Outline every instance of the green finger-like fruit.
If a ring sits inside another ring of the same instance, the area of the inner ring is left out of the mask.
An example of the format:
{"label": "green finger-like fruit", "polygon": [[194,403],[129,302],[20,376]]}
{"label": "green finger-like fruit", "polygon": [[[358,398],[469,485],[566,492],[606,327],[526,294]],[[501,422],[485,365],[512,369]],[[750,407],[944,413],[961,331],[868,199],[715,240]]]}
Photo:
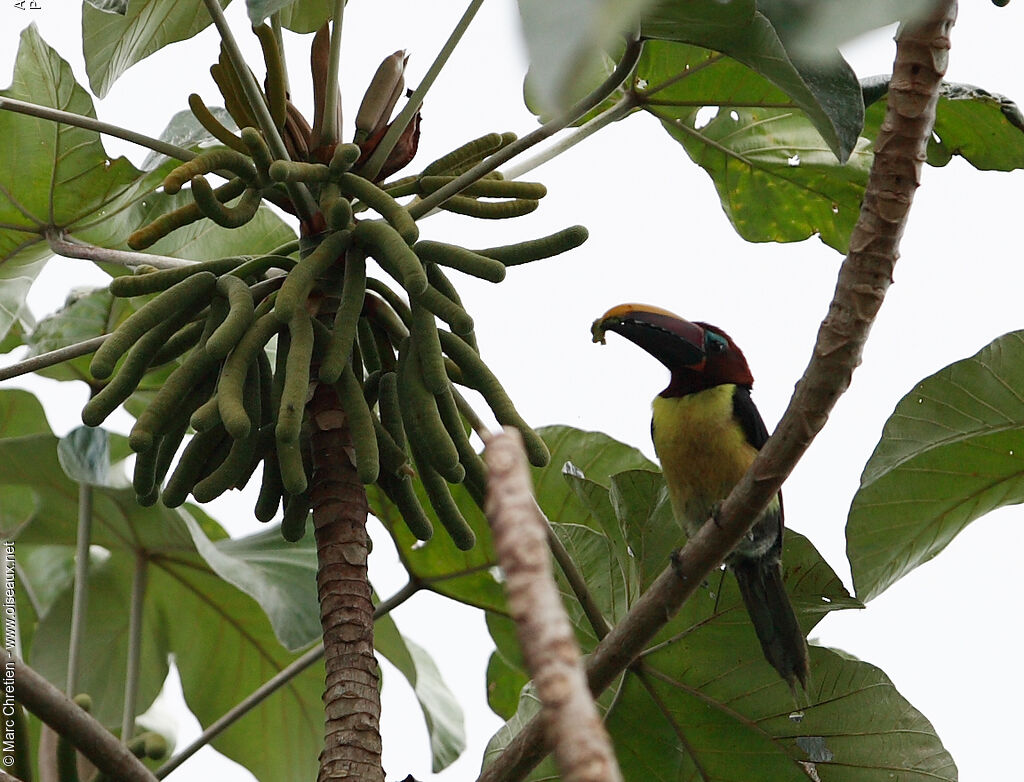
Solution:
{"label": "green finger-like fruit", "polygon": [[241,129],[240,136],[249,154],[252,158],[256,166],[257,176],[261,183],[267,184],[266,176],[269,176],[269,168],[274,161],[273,157],[262,133],[252,126]]}
{"label": "green finger-like fruit", "polygon": [[204,306],[216,283],[216,278],[211,272],[200,272],[173,286],[146,304],[126,319],[103,343],[94,355],[89,368],[95,378],[104,379],[110,376],[118,359],[149,330],[169,319],[181,317],[182,313],[194,313]]}
{"label": "green finger-like fruit", "polygon": [[588,232],[585,227],[577,225],[567,228],[545,237],[510,245],[489,248],[475,251],[479,254],[501,262],[506,266],[518,265],[554,256],[578,247],[588,238]]}
{"label": "green finger-like fruit", "polygon": [[[469,197],[528,199],[537,200],[547,195],[547,189],[543,184],[539,183],[514,180],[492,179],[485,178],[471,184],[461,190],[459,194]],[[419,179],[420,192],[426,195],[435,191],[457,178],[452,176],[426,176]]]}
{"label": "green finger-like fruit", "polygon": [[494,283],[500,282],[505,278],[506,272],[504,264],[491,258],[464,248],[436,241],[424,240],[416,243],[412,248],[422,262],[439,264]]}
{"label": "green finger-like fruit", "polygon": [[445,331],[440,331],[439,335],[444,352],[461,368],[466,385],[480,392],[500,423],[516,427],[522,434],[530,463],[539,467],[545,466],[550,458],[550,454],[542,439],[536,433],[521,417],[498,380],[472,347],[457,336]]}
{"label": "green finger-like fruit", "polygon": [[245,155],[232,149],[217,149],[204,152],[173,170],[166,176],[163,182],[164,191],[172,195],[180,191],[181,187],[195,177],[223,169],[230,171],[247,183],[254,183],[256,179],[256,170],[251,160]]}
{"label": "green finger-like fruit", "polygon": [[243,439],[249,435],[252,425],[245,408],[244,399],[244,387],[249,368],[256,360],[256,355],[279,329],[280,325],[273,313],[267,313],[256,319],[222,365],[217,394],[219,410],[225,428],[234,439]]}
{"label": "green finger-like fruit", "polygon": [[287,80],[281,51],[276,37],[271,27],[265,24],[252,28],[259,40],[266,65],[266,79],[265,84],[267,101],[274,124],[280,131],[285,125],[287,110]]}
{"label": "green finger-like fruit", "polygon": [[438,205],[441,209],[455,213],[482,219],[508,219],[523,216],[531,213],[537,209],[540,202],[534,199],[518,199],[499,201],[484,201],[460,195],[455,195]]}
{"label": "green finger-like fruit", "polygon": [[257,189],[250,187],[245,190],[236,205],[229,206],[219,200],[213,188],[203,176],[195,176],[191,181],[191,190],[194,200],[206,217],[218,225],[231,229],[240,227],[251,220],[255,215],[262,201],[262,196]]}
{"label": "green finger-like fruit", "polygon": [[422,293],[427,285],[427,279],[422,263],[406,242],[389,223],[377,221],[362,221],[353,229],[352,236],[355,244],[365,249],[367,253],[376,259],[388,274],[395,278],[412,296]]}
{"label": "green finger-like fruit", "polygon": [[339,144],[335,149],[329,166],[331,178],[336,180],[341,174],[347,171],[357,162],[361,155],[361,149],[358,145],[350,143]]}
{"label": "green finger-like fruit", "polygon": [[170,269],[159,270],[141,274],[129,275],[113,278],[108,285],[108,290],[116,297],[132,297],[161,292],[193,275],[206,271],[218,276],[235,269],[245,262],[247,258],[239,256],[218,259]]}
{"label": "green finger-like fruit", "polygon": [[358,199],[381,215],[398,233],[407,245],[413,244],[418,238],[419,230],[408,210],[387,193],[372,182],[350,172],[339,175],[338,182],[341,192],[350,197]]}
{"label": "green finger-like fruit", "polygon": [[221,426],[212,430],[196,434],[184,449],[161,494],[161,502],[169,508],[178,507],[184,503],[192,489],[211,459],[215,460],[218,453],[223,453],[221,460],[228,454],[221,446],[224,441],[228,440],[228,435]]}
{"label": "green finger-like fruit", "polygon": [[308,163],[292,161],[276,160],[269,167],[269,173],[272,180],[276,182],[287,183],[299,182],[308,183],[327,182],[330,175],[330,170],[328,166],[317,163]]}
{"label": "green finger-like fruit", "polygon": [[394,476],[382,474],[378,482],[385,493],[398,510],[410,532],[419,540],[427,541],[433,536],[433,526],[429,518],[426,514],[415,492],[413,481],[409,475]]}
{"label": "green finger-like fruit", "polygon": [[449,381],[445,370],[437,328],[433,313],[414,300],[412,308],[412,338],[416,343],[416,353],[422,378],[426,388],[436,395],[444,393],[449,387]]}
{"label": "green finger-like fruit", "polygon": [[193,93],[188,96],[188,104],[193,114],[203,127],[222,143],[238,152],[245,154],[248,152],[245,144],[215,117],[198,94]]}
{"label": "green finger-like fruit", "polygon": [[88,401],[82,409],[81,417],[84,424],[88,426],[98,426],[122,403],[134,392],[157,353],[175,327],[175,321],[170,321],[165,324],[154,327],[137,340],[128,351],[124,361],[113,379]]}
{"label": "green finger-like fruit", "polygon": [[276,436],[279,443],[296,443],[299,439],[309,387],[309,373],[313,350],[314,338],[313,327],[308,313],[303,309],[299,309],[294,314],[288,325],[290,345],[286,361],[284,382],[282,387],[276,429]]}
{"label": "green finger-like fruit", "polygon": [[286,541],[294,543],[302,539],[305,535],[311,503],[309,495],[303,493],[298,495],[292,495],[285,497],[284,502],[285,509],[281,525],[282,536]]}
{"label": "green finger-like fruit", "polygon": [[278,440],[276,444],[276,450],[282,485],[285,492],[289,495],[299,495],[305,492],[308,485],[308,482],[302,457],[302,447],[300,441],[290,442],[285,442]]}
{"label": "green finger-like fruit", "polygon": [[359,249],[352,249],[346,255],[341,295],[330,336],[319,370],[319,378],[327,383],[334,383],[341,375],[351,354],[366,290],[366,272],[365,255]]}
{"label": "green finger-like fruit", "polygon": [[206,350],[212,357],[220,359],[226,357],[253,323],[255,306],[249,287],[241,278],[226,274],[217,280],[217,291],[227,299],[229,309],[225,318],[210,336],[206,344]]}
{"label": "green finger-like fruit", "polygon": [[351,244],[353,235],[350,231],[340,231],[327,235],[312,252],[301,260],[288,274],[278,294],[275,305],[275,313],[281,323],[289,323],[298,309],[304,309],[306,301],[317,279],[339,260]]}
{"label": "green finger-like fruit", "polygon": [[270,521],[275,516],[280,505],[283,489],[280,473],[277,460],[276,450],[272,448],[267,451],[263,461],[263,468],[261,486],[254,509],[254,515],[260,521],[265,523]]}
{"label": "green finger-like fruit", "polygon": [[503,145],[503,135],[498,133],[490,133],[466,143],[429,164],[423,171],[421,176],[452,174],[457,173],[455,169],[469,162],[469,167],[496,151]]}
{"label": "green finger-like fruit", "polygon": [[348,419],[349,429],[355,453],[356,469],[362,483],[367,484],[375,482],[379,473],[379,455],[376,435],[370,409],[364,396],[363,390],[350,365],[346,366],[336,386],[341,405]]}
{"label": "green finger-like fruit", "polygon": [[431,285],[415,299],[415,303],[426,309],[447,323],[455,333],[463,336],[472,334],[474,327],[474,321],[459,303],[452,300]]}
{"label": "green finger-like fruit", "polygon": [[476,539],[475,534],[461,513],[451,494],[449,487],[443,476],[435,470],[428,459],[421,458],[414,447],[414,453],[419,471],[419,477],[430,502],[442,524],[459,550],[469,550],[475,545]]}
{"label": "green finger-like fruit", "polygon": [[398,396],[402,420],[411,445],[421,453],[426,455],[437,470],[455,482],[461,479],[458,452],[440,417],[434,395],[424,385],[418,369],[417,345],[413,340],[406,340],[400,349],[397,377]]}
{"label": "green finger-like fruit", "polygon": [[162,344],[151,362],[149,367],[157,367],[174,360],[193,348],[198,341],[204,328],[204,319],[200,312],[200,318],[189,323],[180,329]]}
{"label": "green finger-like fruit", "polygon": [[[131,234],[126,241],[133,250],[141,250],[149,247],[175,230],[204,218],[204,214],[197,204],[193,201],[159,217]],[[242,194],[247,187],[246,181],[240,177],[235,177],[214,190],[219,201],[228,201]]]}

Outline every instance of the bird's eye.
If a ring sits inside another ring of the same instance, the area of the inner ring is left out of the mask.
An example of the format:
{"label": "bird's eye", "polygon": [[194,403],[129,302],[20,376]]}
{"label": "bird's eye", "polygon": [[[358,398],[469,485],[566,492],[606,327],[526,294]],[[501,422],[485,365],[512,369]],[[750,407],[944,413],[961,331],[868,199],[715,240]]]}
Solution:
{"label": "bird's eye", "polygon": [[707,342],[708,342],[707,348],[709,352],[718,354],[719,353],[723,353],[727,348],[727,343],[723,338],[715,334],[709,334]]}

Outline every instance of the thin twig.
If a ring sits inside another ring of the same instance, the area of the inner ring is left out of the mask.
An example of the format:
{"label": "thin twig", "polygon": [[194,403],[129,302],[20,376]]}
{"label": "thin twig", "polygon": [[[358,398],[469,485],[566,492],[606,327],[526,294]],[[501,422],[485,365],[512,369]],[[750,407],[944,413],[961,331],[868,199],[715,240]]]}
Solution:
{"label": "thin twig", "polygon": [[0,369],[0,382],[58,364],[72,359],[95,352],[110,335],[102,335],[32,357]]}
{"label": "thin twig", "polygon": [[[322,641],[295,660],[241,701],[209,726],[200,736],[170,759],[155,772],[158,779],[163,779],[203,747],[210,743],[214,738],[272,694],[289,682],[323,657],[324,647]],[[411,579],[408,583],[390,597],[378,604],[374,611],[374,620],[378,619],[405,602],[424,587],[417,579]]]}
{"label": "thin twig", "polygon": [[479,163],[455,179],[409,207],[409,213],[415,218],[422,217],[449,198],[519,154],[552,136],[570,125],[598,105],[616,90],[632,71],[639,59],[643,46],[643,41],[635,39],[628,42],[622,58],[612,73],[600,86],[572,107],[527,135],[510,144]]}
{"label": "thin twig", "polygon": [[[704,524],[630,609],[626,617],[600,642],[586,664],[591,692],[602,692],[643,651],[646,645],[744,536],[823,426],[835,402],[848,386],[853,370],[859,364],[865,340],[888,287],[934,121],[939,88],[946,67],[949,31],[956,16],[956,0],[946,0],[926,19],[905,27],[898,37],[893,83],[899,87],[890,93],[885,120],[875,142],[875,155],[862,208],[828,313],[819,330],[812,357],[779,424],[747,472],[720,507],[714,523]],[[521,780],[545,756],[543,722],[536,718],[529,721],[479,777],[480,782]]]}
{"label": "thin twig", "polygon": [[639,103],[634,92],[630,90],[626,92],[618,102],[608,109],[574,130],[558,141],[531,158],[526,159],[501,171],[504,179],[515,180],[566,151],[606,126],[627,116]]}
{"label": "thin twig", "polygon": [[66,692],[70,698],[77,694],[79,663],[79,655],[85,631],[88,603],[88,583],[93,507],[92,486],[81,482],[78,487],[78,513],[76,541],[75,569],[72,602],[71,626],[69,633],[68,662],[66,682]]}
{"label": "thin twig", "polygon": [[483,0],[472,0],[420,83],[409,97],[399,114],[389,128],[360,172],[367,179],[374,180],[388,158],[403,133],[421,106],[426,95],[475,16]]}
{"label": "thin twig", "polygon": [[124,700],[122,717],[121,740],[126,743],[134,734],[138,689],[141,672],[141,651],[143,640],[143,613],[148,572],[148,560],[143,552],[138,552],[136,558],[132,586],[128,635],[128,643]]}
{"label": "thin twig", "polygon": [[155,782],[156,778],[139,760],[102,725],[18,657],[14,657],[15,697],[25,708],[67,740],[109,778],[125,782]]}
{"label": "thin twig", "polygon": [[188,161],[196,157],[196,153],[161,140],[86,116],[10,98],[0,98],[0,109],[45,119],[64,124],[79,127],[128,141],[181,161]]}
{"label": "thin twig", "polygon": [[[245,94],[246,98],[275,159],[290,160],[285,144],[278,131],[262,92],[246,62],[228,24],[218,0],[204,0],[205,5],[217,29],[226,52]],[[310,223],[317,212],[317,207],[308,189],[303,183],[285,183],[298,217],[305,222]]]}
{"label": "thin twig", "polygon": [[131,251],[110,249],[71,239],[57,228],[46,233],[46,238],[51,250],[56,254],[65,257],[122,265],[130,268],[141,265],[149,265],[159,269],[179,268],[197,263],[195,261],[160,255],[155,255]]}
{"label": "thin twig", "polygon": [[335,0],[333,13],[327,75],[324,96],[323,118],[320,133],[320,147],[336,144],[340,139],[341,129],[338,125],[338,112],[340,58],[344,11],[346,0]]}

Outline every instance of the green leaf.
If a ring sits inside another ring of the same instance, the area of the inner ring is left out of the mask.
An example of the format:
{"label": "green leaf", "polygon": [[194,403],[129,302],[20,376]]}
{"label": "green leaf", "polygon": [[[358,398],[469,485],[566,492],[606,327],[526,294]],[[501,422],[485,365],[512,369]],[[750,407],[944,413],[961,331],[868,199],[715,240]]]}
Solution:
{"label": "green leaf", "polygon": [[806,58],[790,52],[768,17],[756,10],[752,1],[721,4],[712,0],[700,0],[693,3],[660,4],[643,16],[642,29],[644,37],[690,44],[727,55],[746,66],[778,87],[804,112],[836,157],[844,163],[855,148],[864,118],[861,90],[855,74],[836,50],[825,57]]}
{"label": "green leaf", "polygon": [[[109,713],[120,715],[120,701],[123,697],[123,673],[110,672],[125,659],[123,648],[127,602],[136,555],[144,555],[150,565],[145,608],[143,656],[154,654],[165,662],[167,653],[174,654],[187,704],[205,727],[297,658],[279,643],[266,613],[254,599],[220,577],[197,552],[184,510],[161,507],[140,508],[131,489],[94,488],[93,493],[93,544],[111,553],[100,577],[106,579],[102,599],[90,600],[90,634],[98,651],[86,651],[86,659],[113,661],[92,671],[82,685],[99,692]],[[322,746],[322,665],[312,666],[212,742],[217,749],[251,770],[260,779],[304,781],[316,773],[318,753]],[[31,490],[38,502],[34,515],[15,536],[20,551],[41,545],[74,546],[78,486],[63,474],[57,459],[58,439],[47,431],[0,439],[0,500],[5,500],[9,489]],[[47,675],[59,681],[66,664],[68,620],[52,608],[33,642],[33,656],[45,662]],[[224,539],[223,530],[197,508],[189,511],[210,540]],[[259,545],[239,541],[253,571],[270,565],[260,560]],[[111,438],[111,452],[122,453],[122,438]],[[0,535],[11,539],[13,531],[4,527]],[[25,392],[0,392],[1,399]],[[230,676],[225,676],[224,660],[230,661]],[[281,741],[266,742],[268,731]],[[150,698],[146,689],[139,705]]]}
{"label": "green leaf", "polygon": [[[197,555],[167,558],[151,573],[149,590],[168,618],[167,633],[181,678],[186,703],[203,726],[208,726],[297,657],[280,646],[265,614],[256,602],[212,572]],[[291,782],[307,782],[316,776],[318,755],[323,745],[323,663],[313,664],[211,742],[215,749],[249,769],[258,779]]]}
{"label": "green leaf", "polygon": [[390,615],[385,615],[376,620],[374,627],[374,649],[389,660],[405,677],[413,688],[424,716],[430,739],[433,773],[438,773],[446,768],[460,756],[466,747],[463,711],[454,696],[443,680],[439,670],[427,651],[409,639],[402,636]]}
{"label": "green leaf", "polygon": [[[94,94],[101,98],[105,96],[115,81],[130,67],[169,44],[191,38],[211,24],[212,20],[202,0],[131,0],[124,15],[106,13],[87,3],[82,6],[83,52],[91,88]],[[220,6],[225,8],[230,0],[219,0]]]}
{"label": "green leaf", "polygon": [[[285,10],[295,4],[296,0],[246,0],[246,5],[249,18],[253,26],[257,26],[270,16],[276,12]],[[328,5],[325,1],[319,4],[325,7]]]}
{"label": "green leaf", "polygon": [[603,0],[596,2],[589,0],[569,0],[553,4],[544,0],[519,0],[518,5],[530,61],[529,89],[531,108],[541,115],[549,115],[568,107],[600,82],[593,74],[605,72],[608,51],[612,49],[621,35],[635,25],[640,13],[652,4],[653,0]]}
{"label": "green leaf", "polygon": [[[267,252],[296,238],[295,232],[267,206],[261,206],[255,217],[240,228],[232,229],[224,228],[205,218],[176,230],[147,248],[150,253],[201,261],[240,255],[255,255]],[[153,221],[158,217],[193,201],[189,191],[185,190],[173,195],[167,195],[162,192],[150,193],[140,200],[128,218],[129,230],[135,230]]]}
{"label": "green leaf", "polygon": [[[0,136],[8,140],[0,150],[0,337],[7,333],[22,309],[30,286],[51,254],[46,241],[47,231],[73,230],[80,238],[101,241],[118,233],[117,215],[135,197],[139,172],[124,158],[109,160],[96,132],[33,117],[0,110]],[[95,118],[91,97],[75,81],[69,64],[44,42],[33,24],[22,32],[11,87],[0,93],[0,99],[8,97]]]}
{"label": "green leaf", "polygon": [[772,22],[790,52],[808,60],[830,56],[840,45],[868,32],[897,22],[904,23],[913,21],[932,10],[933,5],[927,0],[864,0],[852,5],[832,3],[808,3],[801,0],[758,0],[758,7]]}
{"label": "green leaf", "polygon": [[19,389],[1,389],[0,394],[0,445],[6,439],[19,438],[24,436],[51,432],[41,403],[32,393]]}
{"label": "green leaf", "polygon": [[[671,646],[644,658],[658,673],[642,678],[628,676],[607,719],[625,779],[713,779],[728,782],[758,778],[797,782],[813,779],[854,780],[891,779],[951,782],[957,778],[955,765],[929,722],[902,697],[882,672],[869,664],[846,658],[832,650],[811,647],[811,661],[815,674],[810,707],[803,710],[800,720],[790,716],[791,708],[780,707],[789,695],[780,679],[740,687],[736,675],[710,681],[706,667],[688,668]],[[730,658],[728,647],[718,647],[707,652]]]}
{"label": "green leaf", "polygon": [[126,13],[128,5],[128,0],[85,0],[86,4],[104,12],[122,15]]}
{"label": "green leaf", "polygon": [[291,4],[281,9],[280,16],[282,26],[296,33],[304,34],[314,32],[330,19],[332,10],[331,5],[323,0],[294,0]]}
{"label": "green leaf", "polygon": [[[934,166],[945,166],[955,154],[961,156],[979,170],[1009,171],[1024,168],[1024,118],[1017,104],[1004,96],[971,85],[942,82],[933,135],[929,141],[927,162]],[[867,110],[865,132],[873,137],[884,118],[887,102],[888,79],[877,77],[862,81],[866,99],[875,98]]]}
{"label": "green leaf", "polygon": [[[815,129],[800,113],[784,109],[721,108],[707,124],[698,126],[700,118],[696,110],[678,117],[663,117],[663,126],[712,177],[723,208],[739,234],[749,241],[800,241],[817,233],[826,244],[845,254],[850,232],[857,219],[871,161],[868,142],[863,138],[847,163],[841,166]],[[653,113],[664,114],[659,107]]]}
{"label": "green leaf", "polygon": [[918,383],[896,406],[861,477],[861,485],[852,502],[847,523],[847,551],[858,597],[866,602],[882,593],[887,587],[943,550],[969,523],[997,507],[1024,502],[1024,395],[1024,330],[1002,336],[971,357],[952,364]]}
{"label": "green leaf", "polygon": [[[78,676],[78,692],[89,693],[93,702],[91,714],[112,729],[120,725],[124,700],[133,561],[131,556],[110,557],[101,565],[90,567],[89,594]],[[70,584],[47,612],[35,632],[30,660],[32,666],[58,688],[65,689],[72,606],[72,590]],[[145,711],[159,693],[168,672],[170,648],[168,644],[166,619],[161,614],[161,608],[147,599],[143,617],[144,636],[139,684],[138,713]]]}
{"label": "green leaf", "polygon": [[[106,289],[91,290],[73,290],[60,310],[41,320],[25,341],[30,347],[28,358],[68,346],[109,333],[116,325],[129,316],[134,309],[127,300],[114,298]],[[96,383],[89,372],[92,355],[85,355],[36,371],[40,375],[61,381],[80,380],[90,384]]]}
{"label": "green leaf", "polygon": [[76,483],[94,486],[110,486],[110,448],[107,430],[82,426],[74,429],[59,441],[57,449],[59,461],[66,475]]}
{"label": "green leaf", "polygon": [[[160,140],[187,149],[217,141],[197,119],[191,110],[185,109],[174,114],[160,136]],[[147,172],[153,171],[173,159],[152,150],[142,164],[142,169]],[[237,126],[230,114],[222,107],[212,106],[208,109],[214,117],[229,130],[238,131]],[[174,166],[182,164],[180,160],[173,160]]]}
{"label": "green leaf", "polygon": [[[789,746],[796,731],[786,716],[794,705],[787,685],[766,662],[731,573],[714,573],[660,632],[643,655],[642,677],[633,668],[624,674],[624,684],[603,694],[608,721],[627,779],[747,779],[767,768],[772,779],[806,779],[806,775]],[[645,459],[638,467],[609,475],[591,466],[585,479],[572,469],[560,476],[574,494],[559,496],[551,508],[544,503],[545,492],[538,490],[541,507],[552,519],[577,517],[577,524],[553,524],[602,613],[612,622],[619,622],[641,593],[637,582],[647,585],[670,564],[670,552],[685,542],[685,535],[673,516],[662,476]],[[784,580],[802,628],[807,632],[829,611],[860,607],[806,537],[788,530],[784,552]],[[489,666],[488,688],[501,692],[501,707],[507,710],[513,685],[521,684],[521,662],[509,620],[489,615],[487,622],[501,659]],[[598,642],[575,597],[558,578],[565,605],[584,653],[591,653]],[[840,691],[830,669],[812,668],[812,679],[835,689],[810,692],[811,700],[822,708]],[[517,732],[526,715],[518,712],[491,742],[488,757]],[[633,450],[604,437],[603,451],[625,460],[635,459]],[[538,487],[559,471],[557,459],[535,475]],[[778,717],[768,729],[751,723],[767,716]],[[566,441],[589,435],[562,429]],[[533,709],[528,687],[519,703]],[[539,769],[529,778],[542,780],[551,770]],[[626,589],[622,573],[634,579],[635,588]],[[712,771],[704,775],[690,766],[693,762]],[[673,769],[668,775],[656,775],[655,768]],[[725,751],[742,745],[745,752]],[[815,649],[816,662],[825,653]]]}
{"label": "green leaf", "polygon": [[199,553],[219,576],[256,600],[266,614],[280,643],[286,648],[293,651],[306,647],[320,639],[322,633],[316,589],[317,557],[312,536],[306,536],[296,544],[283,541],[278,524],[263,532],[237,539],[223,539],[213,544],[193,517],[186,515],[185,522]]}

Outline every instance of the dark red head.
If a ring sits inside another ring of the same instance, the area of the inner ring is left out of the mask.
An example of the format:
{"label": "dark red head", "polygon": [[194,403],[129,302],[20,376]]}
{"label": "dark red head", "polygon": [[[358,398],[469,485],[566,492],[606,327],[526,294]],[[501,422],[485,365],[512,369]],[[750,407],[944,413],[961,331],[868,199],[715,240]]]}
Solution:
{"label": "dark red head", "polygon": [[748,388],[752,387],[753,379],[745,358],[740,350],[726,333],[716,327],[700,322],[690,322],[665,310],[648,305],[624,304],[610,309],[592,325],[593,340],[603,342],[605,331],[614,331],[638,345],[667,367],[671,373],[670,384],[661,392],[661,396],[681,396],[724,384],[734,384]]}

